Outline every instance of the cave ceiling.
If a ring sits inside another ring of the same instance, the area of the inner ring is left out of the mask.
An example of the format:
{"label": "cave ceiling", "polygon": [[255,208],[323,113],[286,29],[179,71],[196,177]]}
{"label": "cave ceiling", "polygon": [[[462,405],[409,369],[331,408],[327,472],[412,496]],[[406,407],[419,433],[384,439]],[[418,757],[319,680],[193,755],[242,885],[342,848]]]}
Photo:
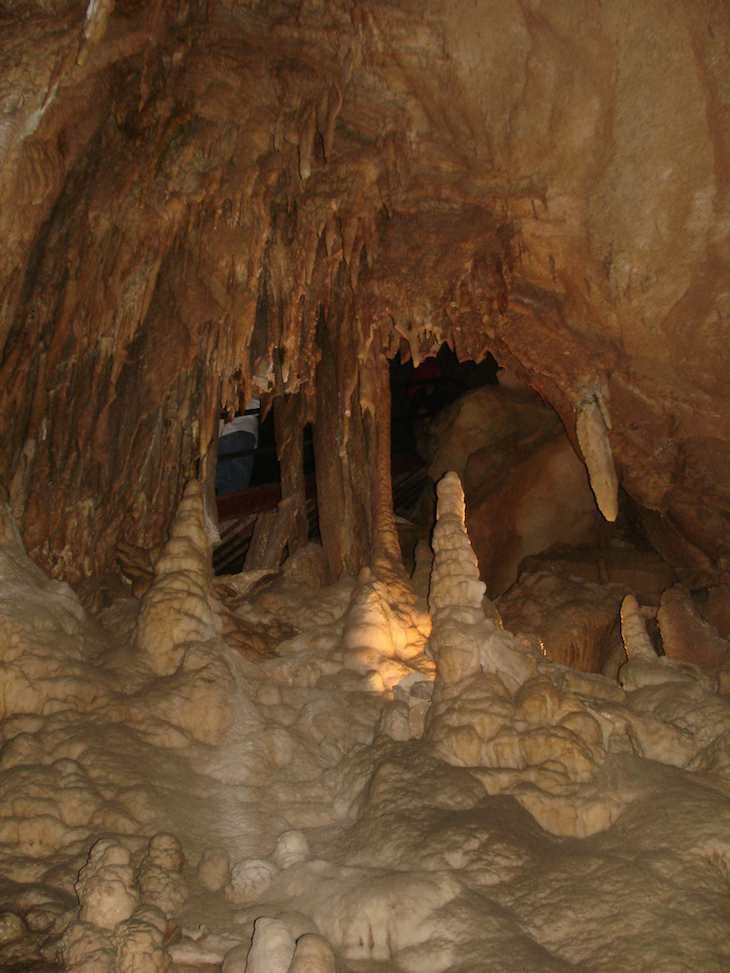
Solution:
{"label": "cave ceiling", "polygon": [[[358,399],[364,414],[375,411],[367,361],[398,354],[420,360],[447,340],[463,360],[494,354],[556,407],[577,450],[585,455],[599,446],[652,541],[689,584],[707,584],[725,569],[730,548],[730,397],[728,393],[728,184],[730,177],[730,15],[724,3],[480,1],[161,2],[0,2],[0,412],[3,429],[0,474],[32,556],[54,575],[77,580],[106,565],[120,536],[145,547],[157,543],[189,476],[201,473],[214,446],[219,407],[236,405],[253,391],[305,397],[312,416],[316,369]],[[323,340],[334,348],[332,366],[323,366]]]}

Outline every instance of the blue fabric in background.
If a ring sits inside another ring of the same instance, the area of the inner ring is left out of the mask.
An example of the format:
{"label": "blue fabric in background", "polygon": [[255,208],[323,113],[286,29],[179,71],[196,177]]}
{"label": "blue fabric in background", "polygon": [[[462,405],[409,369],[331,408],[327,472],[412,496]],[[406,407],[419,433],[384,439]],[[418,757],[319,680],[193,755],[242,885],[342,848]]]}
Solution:
{"label": "blue fabric in background", "polygon": [[[221,437],[218,442],[218,457],[215,480],[215,489],[217,494],[221,495],[246,489],[250,484],[254,460],[254,453],[257,443],[256,437],[253,433],[245,431],[239,431]],[[229,455],[241,453],[245,451],[250,451],[248,455]]]}

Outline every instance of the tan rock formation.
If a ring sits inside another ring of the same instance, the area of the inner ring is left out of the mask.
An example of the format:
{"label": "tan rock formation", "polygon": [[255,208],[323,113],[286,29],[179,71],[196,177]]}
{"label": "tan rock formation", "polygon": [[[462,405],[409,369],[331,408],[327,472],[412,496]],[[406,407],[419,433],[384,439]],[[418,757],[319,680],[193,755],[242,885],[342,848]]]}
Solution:
{"label": "tan rock formation", "polygon": [[694,604],[688,591],[678,585],[667,589],[663,594],[657,615],[664,654],[671,658],[696,663],[704,668],[711,669],[726,664],[730,655],[730,642],[720,636],[713,626],[703,619]]}
{"label": "tan rock formation", "polygon": [[625,589],[619,585],[598,585],[573,576],[541,571],[527,574],[496,602],[505,627],[516,634],[531,633],[538,637],[545,656],[553,662],[586,672],[604,672],[615,677],[618,666],[625,658],[619,627],[619,610]]}
{"label": "tan rock formation", "polygon": [[[421,361],[447,342],[461,361],[492,355],[554,409],[602,512],[629,517],[711,619],[722,619],[730,548],[730,399],[727,394],[730,237],[730,8],[719,0],[386,1],[216,0],[145,4],[130,0],[7,0],[0,11],[0,514],[0,969],[66,968],[70,973],[207,968],[232,973],[382,966],[395,971],[506,970],[720,971],[730,955],[726,904],[730,871],[730,714],[724,665],[702,668],[716,648],[678,590],[664,596],[658,627],[675,654],[656,655],[641,612],[661,591],[623,603],[627,661],[616,680],[549,664],[533,640],[504,631],[485,593],[466,533],[461,488],[447,476],[433,549],[431,664],[419,657],[428,625],[405,595],[390,495],[389,358]],[[322,557],[305,591],[290,576],[234,580],[227,613],[212,592],[209,555],[218,416],[255,395],[274,412],[290,553],[304,549],[303,434],[312,425]],[[117,572],[115,551],[126,552],[142,607],[119,578],[125,598],[95,623],[69,587]],[[150,836],[180,834],[194,861],[219,848],[212,873],[179,872],[179,848]],[[266,856],[291,831],[303,834],[311,853],[281,869]],[[30,565],[2,511],[17,517]],[[152,577],[144,555],[166,544]],[[374,651],[375,637],[390,631],[384,656]]]}
{"label": "tan rock formation", "polygon": [[192,642],[206,641],[220,632],[222,626],[212,599],[210,550],[204,527],[202,493],[199,482],[191,481],[187,486],[170,531],[170,538],[155,566],[155,581],[143,598],[136,630],[136,644],[154,670],[163,675],[170,675],[180,666],[187,645]]}
{"label": "tan rock formation", "polygon": [[209,478],[219,406],[245,402],[253,389],[296,398],[279,423],[288,489],[301,500],[297,435],[313,416],[321,490],[344,524],[322,512],[325,545],[333,572],[368,563],[375,512],[370,497],[386,486],[384,428],[372,419],[373,367],[398,351],[418,361],[448,340],[462,359],[493,353],[552,404],[587,462],[600,507],[612,518],[618,481],[633,501],[652,541],[689,585],[717,582],[730,551],[725,355],[728,179],[727,14],[716,2],[591,5],[579,12],[567,1],[534,11],[512,0],[498,7],[432,3],[423,17],[409,2],[353,9],[347,4],[254,7],[237,2],[178,8],[101,3],[35,6],[2,22],[0,335],[3,441],[0,475],[20,516],[28,551],[55,576],[75,581],[111,563],[119,539],[147,550],[157,544],[191,473]]}
{"label": "tan rock formation", "polygon": [[[600,517],[584,465],[571,445],[554,410],[544,404],[533,391],[502,371],[499,386],[486,386],[466,393],[419,430],[419,450],[430,459],[429,474],[436,481],[448,470],[453,470],[463,480],[466,504],[466,521],[470,540],[479,561],[480,573],[492,598],[501,595],[515,582],[521,560],[559,543],[577,546],[595,544],[600,540]],[[614,475],[613,492],[618,490]]]}
{"label": "tan rock formation", "polygon": [[470,493],[466,522],[479,563],[481,573],[491,597],[503,594],[517,579],[519,566],[525,557],[539,553],[558,543],[579,547],[599,542],[599,516],[584,467],[576,455],[566,436],[559,434],[551,439],[521,447],[515,442],[502,463]]}

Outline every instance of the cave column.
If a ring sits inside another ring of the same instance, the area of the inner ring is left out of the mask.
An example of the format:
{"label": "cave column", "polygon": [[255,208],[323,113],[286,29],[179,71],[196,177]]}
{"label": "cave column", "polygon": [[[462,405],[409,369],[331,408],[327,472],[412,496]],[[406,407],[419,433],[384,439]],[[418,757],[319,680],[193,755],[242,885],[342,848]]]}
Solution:
{"label": "cave column", "polygon": [[380,330],[375,330],[367,355],[361,365],[360,374],[360,403],[365,419],[369,456],[368,471],[372,485],[372,512],[373,522],[372,563],[375,568],[379,562],[387,562],[390,566],[401,562],[401,554],[393,509],[391,458],[391,400],[389,363],[383,347]]}
{"label": "cave column", "polygon": [[363,565],[372,543],[371,491],[368,466],[368,450],[358,393],[358,363],[353,336],[351,302],[338,301],[339,307],[333,306],[327,314],[321,313],[317,332],[317,342],[321,356],[316,369],[316,408],[313,435],[320,534],[332,577],[336,578],[343,572],[356,573]]}
{"label": "cave column", "polygon": [[400,551],[392,505],[391,452],[391,406],[389,366],[379,329],[370,324],[359,322],[352,299],[345,287],[329,312],[320,316],[317,339],[321,357],[316,370],[316,417],[313,431],[320,531],[332,576],[336,577],[344,571],[355,573],[367,563],[375,569],[380,565],[400,564]]}
{"label": "cave column", "polygon": [[308,420],[308,405],[305,393],[280,396],[274,400],[274,416],[277,456],[280,464],[282,500],[294,498],[294,511],[288,541],[289,555],[305,545],[308,537],[308,521],[306,511],[303,438],[304,428]]}

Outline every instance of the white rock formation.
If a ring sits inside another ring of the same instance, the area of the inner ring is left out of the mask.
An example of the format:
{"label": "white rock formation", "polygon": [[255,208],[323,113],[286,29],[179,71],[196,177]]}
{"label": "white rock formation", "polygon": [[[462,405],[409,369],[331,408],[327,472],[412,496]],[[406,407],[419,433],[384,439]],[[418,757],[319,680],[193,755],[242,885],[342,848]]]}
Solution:
{"label": "white rock formation", "polygon": [[158,907],[169,919],[178,914],[188,895],[188,887],[181,873],[184,861],[181,842],[174,834],[158,833],[150,839],[147,852],[140,865],[136,879],[143,901]]}
{"label": "white rock formation", "polygon": [[75,888],[81,907],[79,915],[80,920],[108,930],[113,930],[118,923],[129,918],[139,902],[139,895],[135,887],[130,850],[114,839],[104,838],[95,843],[91,849],[87,863],[81,870]]}
{"label": "white rock formation", "polygon": [[[10,556],[0,545],[0,651],[8,712],[0,724],[0,867],[12,894],[0,919],[0,969],[41,969],[55,961],[70,973],[163,973],[172,969],[330,973],[338,967],[380,964],[394,973],[476,973],[487,957],[507,973],[604,969],[643,973],[653,963],[670,973],[717,973],[730,953],[724,903],[730,866],[730,704],[716,689],[718,672],[647,652],[639,606],[626,601],[624,616],[630,658],[619,682],[538,659],[488,611],[463,529],[459,492],[448,482],[439,525],[432,596],[434,664],[408,654],[415,642],[411,601],[400,611],[381,576],[367,580],[386,607],[393,644],[367,673],[343,663],[343,635],[357,585],[347,577],[334,586],[298,588],[285,579],[254,589],[242,578],[236,610],[253,626],[270,625],[277,653],[258,665],[215,638],[186,643],[179,667],[165,678],[136,661],[135,649],[95,628],[68,588],[45,581],[16,547]],[[386,663],[403,666],[407,673],[388,690]],[[686,629],[672,603],[672,630],[687,639]],[[672,931],[646,942],[646,929],[667,930]],[[198,869],[184,870],[182,845]]]}
{"label": "white rock formation", "polygon": [[273,863],[265,859],[248,859],[232,865],[230,871],[230,881],[226,888],[226,896],[233,902],[237,904],[248,904],[264,894],[270,884],[278,869]]}
{"label": "white rock formation", "polygon": [[155,565],[155,580],[144,596],[136,627],[136,645],[152,669],[161,676],[175,673],[182,661],[188,643],[208,641],[221,631],[221,623],[211,590],[212,568],[209,542],[206,535],[203,493],[199,482],[191,479],[186,487],[175,518],[169,530],[169,539]]}
{"label": "white rock formation", "polygon": [[657,654],[648,635],[645,622],[637,601],[633,595],[627,595],[623,600],[621,607],[621,633],[628,660],[642,659],[652,662],[657,661]]}
{"label": "white rock formation", "polygon": [[272,856],[273,863],[280,869],[286,869],[307,859],[310,853],[307,839],[301,831],[291,830],[281,834],[278,838]]}
{"label": "white rock formation", "polygon": [[312,933],[304,935],[297,939],[293,958],[288,973],[335,973],[335,957],[331,946],[323,937]]}
{"label": "white rock formation", "polygon": [[437,520],[432,539],[434,557],[429,594],[429,607],[432,617],[432,630],[427,649],[437,664],[437,691],[448,694],[460,681],[481,671],[490,672],[501,678],[510,689],[515,689],[536,672],[537,659],[533,654],[522,651],[511,634],[498,627],[494,620],[486,616],[483,605],[486,587],[479,577],[478,565],[467,535],[464,520],[465,511],[463,493],[456,473],[447,473],[439,482],[437,488],[438,501]]}
{"label": "white rock formation", "polygon": [[429,663],[423,656],[423,646],[429,630],[428,616],[418,610],[412,590],[403,577],[388,571],[388,565],[382,561],[377,567],[382,579],[367,568],[361,570],[345,617],[342,641],[342,658],[346,667],[363,674],[371,691],[389,690],[412,672],[411,665],[429,669]]}
{"label": "white rock formation", "polygon": [[164,912],[152,905],[144,905],[137,908],[130,918],[118,924],[115,929],[113,939],[115,946],[115,973],[165,973],[170,968],[171,960],[170,955],[163,945],[167,935],[167,920]]}
{"label": "white rock formation", "polygon": [[437,755],[453,765],[470,767],[491,794],[513,789],[519,800],[548,828],[558,833],[586,833],[592,826],[605,826],[606,819],[599,816],[591,824],[555,798],[574,785],[589,783],[603,763],[605,753],[602,726],[574,693],[558,689],[547,676],[538,676],[539,657],[531,643],[523,643],[499,627],[493,607],[488,618],[483,609],[484,586],[478,579],[476,563],[463,523],[463,496],[456,474],[448,474],[438,485],[438,518],[433,539],[435,555],[429,600],[434,621],[429,645],[436,662],[436,680],[424,738]]}
{"label": "white rock formation", "polygon": [[287,923],[274,918],[261,917],[257,919],[254,925],[254,932],[251,946],[246,963],[246,973],[288,973],[295,952],[295,940]]}

